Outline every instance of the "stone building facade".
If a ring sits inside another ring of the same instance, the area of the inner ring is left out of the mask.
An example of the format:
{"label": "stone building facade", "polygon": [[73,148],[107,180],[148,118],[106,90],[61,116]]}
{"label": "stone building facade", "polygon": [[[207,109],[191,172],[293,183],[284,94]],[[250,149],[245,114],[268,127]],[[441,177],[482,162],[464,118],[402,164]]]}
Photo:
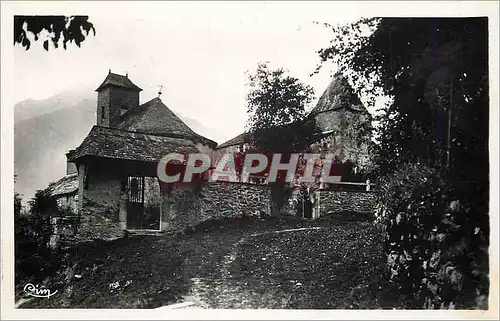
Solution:
{"label": "stone building facade", "polygon": [[[369,144],[371,139],[370,130],[372,117],[345,78],[341,74],[336,74],[319,99],[317,104],[307,116],[307,121],[312,122],[319,131],[317,138],[309,147],[309,153],[322,154],[326,153],[334,155],[334,161],[343,176],[338,184],[328,184],[321,181],[311,185],[306,191],[301,191],[300,183],[294,182],[289,197],[289,201],[281,211],[286,214],[294,214],[312,218],[316,218],[328,213],[338,211],[364,211],[372,205],[373,194],[365,190],[371,186],[359,173],[370,166]],[[217,146],[214,153],[216,158],[220,158],[224,154],[228,153],[243,152],[251,147],[251,136],[250,132],[245,132]],[[267,178],[263,177],[260,181],[255,179],[254,182],[265,183]],[[352,186],[356,186],[354,191]]]}
{"label": "stone building facade", "polygon": [[52,196],[57,200],[58,205],[62,208],[70,209],[74,213],[78,213],[78,176],[76,167],[73,163],[67,162],[66,175],[60,179],[49,186],[50,191]]}
{"label": "stone building facade", "polygon": [[70,209],[74,213],[78,213],[78,176],[77,173],[67,174],[49,187],[51,191],[51,195],[57,200],[58,205],[62,208]]}
{"label": "stone building facade", "polygon": [[[158,165],[161,159],[169,153],[178,153],[186,156],[186,160],[178,166],[185,166],[188,153],[206,153],[211,159],[216,143],[194,132],[180,119],[157,97],[141,105],[139,103],[139,94],[141,89],[126,76],[110,73],[96,90],[98,94],[96,125],[92,127],[88,135],[78,147],[66,154],[68,161],[76,165],[78,175],[78,212],[80,225],[78,233],[81,239],[102,238],[112,238],[120,236],[127,230],[144,230],[161,231],[168,225],[162,224],[162,218],[172,216],[173,208],[167,206],[174,197],[171,192],[174,188],[160,182],[157,177]],[[187,184],[182,190],[191,191],[196,187],[192,184]]]}
{"label": "stone building facade", "polygon": [[[67,153],[68,175],[59,182],[59,191],[71,181],[71,191],[78,220],[76,240],[81,241],[98,238],[111,239],[122,236],[125,231],[134,232],[140,231],[157,232],[183,229],[206,220],[239,216],[259,216],[271,214],[271,190],[264,180],[256,179],[249,183],[210,182],[202,180],[188,183],[177,183],[165,184],[158,180],[158,164],[167,153],[178,153],[186,156],[185,162],[178,164],[179,168],[185,167],[188,153],[204,153],[214,161],[223,153],[244,152],[249,137],[245,133],[221,145],[194,132],[166,106],[158,96],[143,104],[139,103],[141,89],[127,77],[109,72],[102,84],[97,89],[96,122],[80,145]],[[345,103],[340,97],[345,90],[338,90],[344,83],[334,80],[322,96],[313,112],[316,120],[322,125],[323,139],[330,137],[333,145],[329,146],[324,140],[315,143],[318,148],[332,148],[342,157],[348,158],[353,157],[356,163],[362,164],[365,153],[362,147],[351,154],[347,145],[354,145],[359,139],[346,134],[347,131],[356,132],[352,119],[358,119],[356,124],[369,121],[369,114],[356,102]],[[306,195],[310,200],[311,218],[317,218],[332,212],[347,210],[370,211],[370,192],[347,192],[324,189]],[[290,202],[284,214],[296,215],[294,202],[300,196],[297,189],[290,194]]]}

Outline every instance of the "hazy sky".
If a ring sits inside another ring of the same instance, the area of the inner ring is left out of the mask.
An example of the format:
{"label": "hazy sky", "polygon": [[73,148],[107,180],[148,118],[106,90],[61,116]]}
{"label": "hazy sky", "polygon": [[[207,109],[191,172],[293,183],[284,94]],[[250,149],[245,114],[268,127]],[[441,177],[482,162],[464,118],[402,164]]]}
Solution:
{"label": "hazy sky", "polygon": [[72,14],[89,15],[97,31],[96,37],[90,36],[79,49],[73,44],[65,51],[61,49],[45,52],[38,42],[28,52],[18,45],[14,49],[14,101],[45,98],[67,89],[83,89],[93,91],[104,79],[110,67],[114,73],[126,74],[144,90],[141,94],[141,103],[156,97],[160,85],[164,86],[162,100],[173,110],[201,122],[206,126],[220,132],[228,139],[242,132],[246,119],[245,95],[247,91],[245,71],[254,71],[259,61],[269,61],[272,67],[285,67],[294,76],[315,88],[317,100],[329,82],[329,78],[335,67],[327,64],[320,74],[308,77],[320,61],[316,51],[328,45],[332,35],[332,31],[312,21],[342,23],[370,16],[426,16],[430,14],[442,16],[461,16],[484,14],[493,2],[432,2],[432,10],[428,2],[377,1],[355,2],[320,1],[316,2],[252,2],[103,2],[99,1],[83,2],[44,2],[31,3],[8,2],[9,11],[16,14]]}
{"label": "hazy sky", "polygon": [[[243,130],[246,119],[245,95],[247,91],[245,71],[254,69],[259,61],[269,61],[272,67],[283,67],[290,70],[290,74],[315,87],[317,99],[328,84],[333,66],[329,65],[318,75],[308,77],[320,60],[315,51],[328,45],[332,31],[312,21],[335,23],[349,21],[360,17],[359,6],[354,4],[320,2],[316,3],[283,2],[267,3],[254,2],[232,3],[203,3],[153,2],[149,3],[115,2],[110,3],[92,2],[72,9],[73,13],[89,15],[96,28],[96,37],[89,37],[79,49],[73,44],[66,50],[43,51],[40,43],[34,44],[28,52],[18,45],[14,51],[15,71],[15,101],[46,98],[66,89],[86,88],[90,91],[95,89],[105,77],[109,68],[116,73],[124,74],[128,72],[129,78],[144,90],[141,94],[141,103],[156,97],[160,83],[164,85],[162,100],[170,107],[185,116],[193,118],[231,138]],[[66,12],[60,2],[58,11]]]}

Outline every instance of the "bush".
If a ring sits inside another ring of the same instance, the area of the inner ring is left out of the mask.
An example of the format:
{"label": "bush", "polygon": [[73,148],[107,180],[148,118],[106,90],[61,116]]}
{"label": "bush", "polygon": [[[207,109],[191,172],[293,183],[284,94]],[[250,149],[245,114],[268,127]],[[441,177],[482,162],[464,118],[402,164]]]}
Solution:
{"label": "bush", "polygon": [[463,187],[458,188],[437,172],[423,165],[414,164],[400,166],[395,173],[382,179],[378,195],[379,207],[376,214],[378,221],[383,223],[386,232],[385,245],[388,266],[392,280],[398,282],[403,292],[413,296],[414,308],[451,308],[459,306],[466,308],[474,307],[471,299],[459,294],[462,292],[480,296],[487,287],[487,242],[485,238],[487,231],[483,231],[474,218],[474,206],[462,195]]}
{"label": "bush", "polygon": [[68,214],[68,209],[60,209],[56,200],[51,195],[49,189],[37,191],[34,198],[29,203],[30,210],[27,216],[16,215],[14,224],[15,230],[15,264],[16,283],[27,279],[40,277],[41,278],[48,276],[55,272],[61,263],[61,261],[58,249],[51,248],[50,244],[52,236],[54,235],[54,228],[52,222],[52,218],[64,216]]}

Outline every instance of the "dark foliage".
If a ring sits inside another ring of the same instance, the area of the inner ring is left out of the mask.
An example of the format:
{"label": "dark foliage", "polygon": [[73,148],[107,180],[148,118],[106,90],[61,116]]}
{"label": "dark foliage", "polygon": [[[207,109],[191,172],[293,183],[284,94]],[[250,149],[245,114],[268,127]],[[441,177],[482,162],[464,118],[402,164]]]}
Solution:
{"label": "dark foliage", "polygon": [[14,44],[18,43],[28,50],[31,48],[31,42],[28,37],[27,32],[33,33],[35,41],[39,40],[44,31],[49,34],[48,39],[43,40],[43,46],[45,50],[49,51],[49,43],[53,44],[55,48],[59,48],[59,41],[62,40],[63,49],[67,49],[67,42],[74,43],[79,47],[89,34],[91,30],[95,37],[95,29],[92,23],[88,21],[88,16],[27,16],[22,16],[16,15],[14,18]]}
{"label": "dark foliage", "polygon": [[483,300],[482,295],[487,295],[488,288],[487,265],[487,248],[484,241],[489,231],[479,228],[473,217],[477,214],[472,208],[464,206],[466,198],[462,197],[460,188],[451,184],[437,172],[424,165],[404,165],[393,174],[384,178],[380,185],[379,201],[383,208],[378,217],[386,226],[385,248],[388,254],[388,262],[392,279],[398,282],[404,293],[412,293],[414,299],[412,309],[424,306],[428,308],[438,308],[454,306],[458,308],[470,308],[478,305],[485,309],[484,303],[476,302],[476,290],[480,290],[479,301]]}
{"label": "dark foliage", "polygon": [[14,217],[17,218],[21,215],[22,205],[22,198],[20,194],[16,192],[14,195]]}
{"label": "dark foliage", "polygon": [[[349,25],[332,27],[336,33],[331,46],[318,52],[322,60],[334,60],[355,85],[355,90],[368,96],[372,105],[377,95],[385,94],[391,98],[385,109],[380,111],[375,119],[379,124],[377,129],[378,143],[375,147],[377,175],[389,175],[381,181],[380,197],[381,215],[386,217],[389,258],[391,267],[398,266],[393,272],[403,289],[413,294],[417,305],[437,308],[459,306],[471,307],[475,304],[460,294],[467,291],[477,298],[477,307],[485,308],[484,297],[487,293],[489,220],[488,205],[489,174],[488,153],[488,26],[486,18],[381,18],[377,19],[364,19]],[[417,165],[404,167],[409,162]]]}
{"label": "dark foliage", "polygon": [[54,219],[73,215],[71,210],[67,208],[60,208],[55,198],[50,195],[50,187],[44,190],[38,190],[35,195],[29,202],[29,214],[21,216],[16,216],[14,224],[15,230],[15,264],[16,281],[37,278],[43,278],[51,275],[60,267],[64,260],[60,255],[58,247],[54,244]]}
{"label": "dark foliage", "polygon": [[251,89],[247,96],[248,110],[250,116],[249,121],[249,126],[255,130],[265,129],[282,126],[303,118],[305,115],[305,108],[312,100],[314,93],[313,88],[302,83],[296,78],[286,75],[286,70],[281,68],[274,70],[269,69],[267,63],[259,63],[255,74],[249,74],[249,82]]}
{"label": "dark foliage", "polygon": [[[467,160],[485,154],[488,144],[488,116],[488,49],[487,18],[443,18],[439,19],[421,18],[402,19],[396,18],[365,19],[351,25],[334,27],[336,34],[333,45],[320,51],[320,57],[324,60],[332,59],[340,64],[341,68],[353,81],[357,90],[373,100],[377,94],[386,94],[394,99],[377,119],[381,124],[379,131],[378,162],[382,173],[392,172],[398,164],[417,160],[434,167],[448,166],[453,171],[459,171],[458,175],[471,175],[484,177],[485,173],[467,170],[480,167],[487,169],[487,158],[477,157],[477,164]],[[376,30],[369,36],[363,37],[359,31],[368,25]],[[446,160],[448,146],[450,150],[450,161]]]}

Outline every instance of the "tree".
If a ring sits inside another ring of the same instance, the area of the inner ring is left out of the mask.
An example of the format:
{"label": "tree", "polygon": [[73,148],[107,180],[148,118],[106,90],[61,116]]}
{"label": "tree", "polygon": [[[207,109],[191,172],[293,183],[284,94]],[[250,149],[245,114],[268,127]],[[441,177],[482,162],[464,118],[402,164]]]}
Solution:
{"label": "tree", "polygon": [[[301,82],[297,78],[287,75],[287,71],[282,68],[271,70],[266,63],[259,63],[255,73],[249,75],[250,90],[247,96],[247,103],[249,118],[247,125],[251,140],[251,147],[247,152],[262,152],[269,155],[269,164],[273,153],[281,153],[283,162],[291,153],[305,152],[318,133],[317,127],[314,121],[306,117],[306,108],[313,98],[314,94],[313,88]],[[274,210],[279,211],[284,203],[284,192],[285,188],[284,175],[280,175],[277,182],[271,183],[273,199]]]}
{"label": "tree", "polygon": [[32,229],[37,242],[41,248],[46,247],[52,235],[52,227],[51,218],[58,216],[60,211],[57,201],[51,194],[50,184],[49,187],[43,190],[38,190],[33,198],[29,202],[30,214],[34,219]]}
{"label": "tree", "polygon": [[[416,221],[422,222],[426,214],[432,212],[430,224],[423,224],[416,234],[405,234],[396,244],[397,248],[389,244],[389,250],[399,254],[412,249],[411,242],[435,244],[432,239],[440,233],[440,249],[421,250],[424,255],[439,258],[434,272],[440,275],[451,268],[472,280],[469,292],[487,292],[487,281],[479,275],[487,274],[489,225],[488,206],[489,173],[488,154],[488,24],[486,18],[383,18],[379,19],[363,19],[349,25],[333,26],[334,36],[330,46],[319,51],[321,61],[333,60],[354,84],[357,92],[364,94],[373,105],[375,96],[382,94],[390,98],[389,102],[376,118],[379,123],[377,130],[376,162],[379,175],[384,175],[386,195],[395,195],[394,199],[382,196],[382,204],[391,215],[387,228],[390,238],[396,226]],[[466,281],[459,281],[455,274],[454,280],[443,277],[439,282],[438,291],[428,292],[434,302],[450,305],[454,298],[445,293],[449,283],[457,282],[461,286]],[[411,270],[415,278],[411,280],[415,289],[421,289],[424,279],[428,282],[429,269],[420,265]],[[422,262],[413,257],[413,263],[429,262],[427,256]],[[416,232],[413,228],[403,229],[403,233]],[[419,190],[426,190],[424,196]]]}
{"label": "tree", "polygon": [[[79,47],[89,34],[91,30],[95,37],[95,29],[92,23],[88,21],[88,16],[20,16],[16,15],[14,18],[14,46],[16,42],[28,50],[31,48],[31,42],[28,37],[28,32],[32,32],[35,41],[43,40],[43,48],[48,51],[50,41],[58,49],[61,40],[64,49],[67,49],[67,42],[74,43]],[[47,37],[39,38],[45,35]]]}
{"label": "tree", "polygon": [[52,249],[49,244],[54,232],[51,219],[56,216],[60,216],[62,212],[58,205],[56,200],[51,194],[50,184],[49,187],[43,190],[37,190],[33,198],[28,202],[29,206],[29,215],[21,216],[16,216],[14,225],[15,229],[15,240],[16,280],[31,278],[35,276],[42,276],[46,277],[49,273],[54,273],[61,262],[61,258],[56,255],[57,251]]}
{"label": "tree", "polygon": [[[416,159],[433,167],[448,167],[452,170],[458,169],[467,175],[461,166],[470,164],[469,156],[478,157],[487,147],[488,129],[483,125],[488,122],[487,95],[488,64],[487,57],[487,21],[481,18],[469,19],[386,18],[382,19],[363,19],[350,25],[332,27],[336,34],[330,47],[320,50],[319,54],[323,61],[334,60],[355,85],[358,92],[370,97],[369,101],[373,104],[374,98],[382,93],[394,99],[377,119],[380,123],[380,140],[378,162],[384,172],[393,170],[396,165]],[[463,152],[470,154],[464,158]],[[373,30],[371,34],[365,30]],[[482,165],[488,165],[482,160]]]}
{"label": "tree", "polygon": [[14,217],[16,218],[20,216],[21,215],[22,205],[22,195],[16,192],[14,194]]}
{"label": "tree", "polygon": [[300,82],[297,78],[287,75],[287,71],[282,68],[271,70],[266,63],[259,63],[255,74],[249,74],[250,91],[247,95],[247,109],[249,116],[248,125],[254,144],[260,148],[272,152],[289,152],[301,150],[303,143],[308,137],[304,137],[306,108],[314,96],[313,88]]}

